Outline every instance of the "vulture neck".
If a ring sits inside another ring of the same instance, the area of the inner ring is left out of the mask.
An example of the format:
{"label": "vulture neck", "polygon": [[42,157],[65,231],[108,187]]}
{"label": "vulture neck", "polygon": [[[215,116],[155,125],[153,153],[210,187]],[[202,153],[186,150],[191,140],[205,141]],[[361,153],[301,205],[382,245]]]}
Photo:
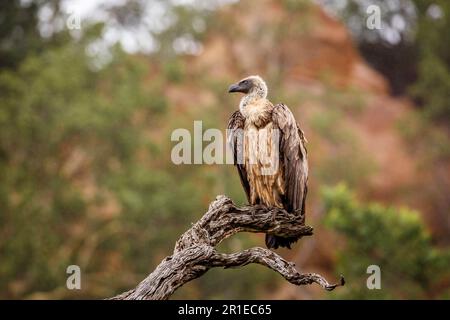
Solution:
{"label": "vulture neck", "polygon": [[248,124],[252,124],[257,127],[261,127],[265,126],[270,119],[271,112],[274,106],[266,98],[266,93],[259,91],[254,91],[246,95],[241,99],[239,107],[241,114],[245,117]]}

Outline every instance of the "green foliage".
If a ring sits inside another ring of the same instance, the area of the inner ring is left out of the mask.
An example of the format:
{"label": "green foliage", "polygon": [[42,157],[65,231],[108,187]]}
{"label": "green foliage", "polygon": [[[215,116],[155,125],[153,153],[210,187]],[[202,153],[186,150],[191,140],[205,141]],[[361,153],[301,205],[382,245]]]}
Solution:
{"label": "green foliage", "polygon": [[286,9],[290,11],[302,11],[307,10],[311,8],[311,1],[309,0],[283,0],[282,2]]}
{"label": "green foliage", "polygon": [[174,83],[179,83],[183,81],[185,70],[183,63],[180,60],[174,59],[170,61],[165,62],[163,66],[165,77],[170,81]]}
{"label": "green foliage", "polygon": [[448,102],[450,94],[450,67],[447,65],[433,54],[425,54],[420,62],[418,71],[419,75],[419,80],[411,88],[411,92],[415,97],[420,98],[422,102],[426,106],[423,113],[428,117],[442,123],[448,123],[450,120],[450,106]]}
{"label": "green foliage", "polygon": [[415,0],[414,2],[418,10],[418,25],[416,38],[418,46],[418,77],[416,82],[411,88],[411,93],[425,106],[424,110],[424,114],[440,123],[450,123],[450,107],[448,102],[450,95],[450,47],[447,41],[442,41],[443,36],[450,29],[450,2],[443,0],[436,1],[426,0]]}
{"label": "green foliage", "polygon": [[328,149],[331,156],[320,158],[317,169],[312,173],[318,179],[323,182],[330,183],[335,183],[344,182],[352,187],[364,187],[368,177],[376,170],[375,162],[368,156],[364,149],[365,147],[354,133],[345,124],[345,113],[353,113],[355,109],[358,112],[362,110],[358,103],[361,103],[359,95],[355,95],[330,89],[330,93],[321,98],[322,105],[326,105],[326,111],[320,110],[313,113],[310,120],[311,127],[325,140],[320,146],[310,144],[308,147],[311,153],[317,153],[322,151],[314,149],[319,147]]}
{"label": "green foliage", "polygon": [[37,1],[34,1],[25,6],[22,5],[20,0],[13,0],[9,1],[3,1],[0,5],[0,68],[15,68],[25,58],[27,53],[31,52],[35,52],[42,49],[44,44],[36,27],[37,23],[37,15],[39,8]]}
{"label": "green foliage", "polygon": [[[148,73],[146,64],[117,52],[113,61],[107,68],[98,72],[92,71],[82,45],[75,42],[27,56],[15,71],[7,70],[0,71],[0,91],[3,97],[0,112],[0,171],[2,178],[0,190],[0,249],[2,260],[0,271],[0,291],[4,298],[22,296],[37,290],[48,290],[65,284],[65,267],[73,263],[86,260],[86,268],[97,268],[104,257],[100,256],[88,260],[80,258],[87,245],[83,237],[115,238],[120,240],[120,234],[101,233],[97,230],[110,221],[97,214],[89,215],[105,203],[107,193],[118,192],[118,207],[130,209],[131,213],[143,209],[138,205],[146,197],[140,192],[136,197],[123,195],[132,194],[134,186],[130,186],[126,177],[139,177],[134,182],[142,192],[148,192],[147,186],[160,182],[168,177],[151,175],[151,169],[146,174],[136,159],[136,152],[146,146],[141,134],[143,126],[148,119],[164,112],[166,103],[157,93],[160,89],[157,84],[147,85],[142,78]],[[74,233],[78,224],[86,227],[82,232]],[[154,209],[159,202],[151,198]]]}
{"label": "green foliage", "polygon": [[379,7],[381,12],[380,18],[383,26],[380,30],[372,30],[366,27],[368,2],[356,0],[349,0],[342,5],[333,0],[323,0],[325,6],[338,13],[356,38],[362,54],[372,65],[387,77],[390,82],[392,91],[396,94],[408,94],[412,97],[423,107],[424,115],[438,123],[448,125],[450,118],[450,111],[448,102],[450,89],[450,47],[449,42],[444,40],[446,34],[450,28],[450,2],[446,0],[408,0],[391,2],[380,0],[372,0],[370,4]]}
{"label": "green foliage", "polygon": [[[369,298],[436,298],[445,293],[445,289],[439,289],[437,284],[449,276],[450,252],[437,249],[433,245],[429,235],[417,212],[404,208],[385,207],[377,203],[362,204],[357,201],[354,195],[342,184],[332,188],[324,188],[322,193],[326,213],[325,224],[345,237],[345,249],[339,251],[337,270],[346,276],[348,284],[337,293],[335,297],[364,299]],[[366,286],[366,280],[369,275],[366,273],[368,265],[378,265],[381,270],[381,290],[369,290]]]}
{"label": "green foliage", "polygon": [[423,117],[422,112],[417,111],[400,120],[397,125],[398,129],[402,136],[408,143],[411,147],[414,143],[414,147],[410,151],[419,156],[421,166],[424,167],[441,162],[443,163],[450,159],[450,143],[446,132],[433,125],[433,120],[427,117]]}
{"label": "green foliage", "polygon": [[198,45],[200,40],[202,40],[204,32],[206,28],[206,24],[211,12],[207,7],[198,4],[194,6],[174,5],[168,2],[165,4],[167,15],[176,23],[172,23],[163,30],[153,34],[158,43],[159,48],[156,54],[163,61],[175,59],[178,54],[190,54],[191,48],[176,48],[177,41],[182,41],[191,45]]}

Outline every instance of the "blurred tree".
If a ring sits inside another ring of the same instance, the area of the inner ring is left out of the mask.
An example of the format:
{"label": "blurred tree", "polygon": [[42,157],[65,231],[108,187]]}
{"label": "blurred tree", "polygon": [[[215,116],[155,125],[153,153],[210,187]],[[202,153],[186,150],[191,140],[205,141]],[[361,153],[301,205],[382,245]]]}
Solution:
{"label": "blurred tree", "polygon": [[[164,194],[167,204],[169,195],[160,187],[171,183],[172,177],[155,173],[137,158],[137,152],[143,150],[151,155],[149,143],[142,134],[144,128],[166,110],[166,101],[160,94],[162,82],[155,81],[150,84],[143,81],[148,72],[148,64],[136,58],[122,54],[119,48],[115,50],[112,62],[100,71],[94,71],[84,49],[91,39],[87,38],[76,42],[67,37],[66,43],[48,47],[43,51],[31,51],[19,62],[16,70],[3,69],[0,73],[0,94],[2,98],[0,113],[0,232],[0,295],[11,298],[25,296],[33,292],[51,290],[65,285],[65,268],[70,264],[80,264],[84,273],[105,271],[116,250],[115,246],[133,224],[143,219],[134,213],[144,214],[143,210],[171,209],[158,199]],[[116,218],[123,207],[131,215],[124,219],[124,228],[116,228],[122,218]],[[95,295],[95,288],[85,295]],[[109,284],[111,290],[115,289],[115,284]],[[129,248],[121,253],[127,256]],[[149,242],[141,241],[143,247]],[[147,246],[145,256],[149,255]]]}
{"label": "blurred tree", "polygon": [[418,48],[418,77],[411,89],[411,93],[415,96],[424,107],[425,114],[438,122],[448,125],[450,124],[450,104],[448,103],[450,96],[450,44],[442,38],[450,28],[450,2],[443,0],[437,1],[415,0],[418,16],[418,27],[416,36],[416,40]]}
{"label": "blurred tree", "polygon": [[[351,192],[343,184],[335,187],[323,189],[323,199],[326,212],[325,223],[344,237],[345,243],[345,248],[339,252],[337,265],[336,269],[346,277],[347,283],[343,290],[336,292],[336,296],[340,298],[362,299],[373,298],[415,299],[420,298],[438,298],[448,297],[450,293],[450,251],[440,250],[433,246],[429,235],[419,217],[418,213],[407,209],[386,208],[377,203],[363,204],[359,203]],[[381,270],[381,290],[369,290],[366,286],[366,279],[371,275],[366,273],[369,265],[378,265]]]}
{"label": "blurred tree", "polygon": [[[375,0],[371,1],[360,1],[352,0],[341,2],[324,0],[319,1],[338,14],[348,26],[356,38],[360,51],[369,62],[389,79],[394,94],[401,94],[410,93],[424,109],[426,115],[437,121],[448,125],[450,121],[450,111],[448,101],[450,89],[450,46],[448,41],[444,41],[442,37],[450,27],[450,3],[445,0],[412,0],[390,1]],[[366,27],[366,21],[368,17],[367,9],[370,4],[380,7],[382,24],[381,29],[372,30]]]}
{"label": "blurred tree", "polygon": [[[417,45],[415,39],[415,32],[417,24],[417,16],[413,0],[387,1],[380,0],[366,1],[351,0],[343,2],[338,2],[330,0],[320,0],[320,2],[340,17],[352,33],[360,51],[367,61],[387,77],[390,83],[393,94],[404,94],[410,84],[414,82],[417,77]],[[380,8],[381,29],[376,28],[372,29],[367,27],[367,22],[369,15],[368,10],[369,6]]]}
{"label": "blurred tree", "polygon": [[[0,234],[2,239],[0,246],[2,264],[0,268],[0,285],[2,294],[12,297],[19,296],[37,290],[48,290],[64,283],[64,270],[60,268],[80,259],[73,259],[82,252],[89,241],[87,234],[96,235],[94,231],[112,220],[98,215],[102,210],[113,215],[114,211],[103,208],[109,192],[116,190],[115,177],[143,172],[136,160],[136,149],[142,147],[144,142],[139,132],[143,125],[133,122],[133,115],[140,110],[156,115],[164,108],[164,102],[152,86],[144,86],[142,80],[146,67],[137,61],[117,54],[117,59],[106,69],[98,73],[91,70],[82,45],[70,42],[58,48],[51,48],[39,54],[29,54],[20,65],[17,72],[3,70],[0,74],[0,93],[2,97],[2,107],[0,111],[0,170],[2,178],[0,190],[1,216]],[[125,180],[120,186],[130,189],[129,180]],[[85,259],[84,271],[92,264]],[[76,225],[83,228],[76,233]]]}
{"label": "blurred tree", "polygon": [[39,48],[42,48],[43,44],[37,28],[37,13],[39,9],[39,5],[33,2],[26,6],[22,5],[20,0],[13,1],[3,1],[0,5],[0,68],[11,68],[16,67],[19,62],[26,56],[26,54]]}

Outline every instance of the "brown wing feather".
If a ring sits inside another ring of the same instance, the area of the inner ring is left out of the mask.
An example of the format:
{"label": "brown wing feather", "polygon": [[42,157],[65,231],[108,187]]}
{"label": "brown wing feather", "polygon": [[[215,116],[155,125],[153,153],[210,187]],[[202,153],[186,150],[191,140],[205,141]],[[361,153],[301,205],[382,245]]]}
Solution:
{"label": "brown wing feather", "polygon": [[234,164],[237,168],[242,185],[246,194],[247,199],[250,204],[250,186],[247,177],[247,173],[244,167],[242,159],[239,159],[242,161],[238,161],[239,153],[240,153],[242,157],[243,147],[243,131],[245,122],[245,118],[243,116],[240,111],[235,111],[232,115],[229,120],[227,128],[227,139],[231,149],[233,152],[233,156]]}
{"label": "brown wing feather", "polygon": [[305,212],[305,202],[307,190],[308,170],[306,145],[306,140],[293,115],[286,105],[282,104],[277,104],[274,109],[272,115],[272,120],[274,124],[274,128],[280,129],[280,160],[285,172],[285,197],[284,201],[285,207],[288,211],[304,216]]}

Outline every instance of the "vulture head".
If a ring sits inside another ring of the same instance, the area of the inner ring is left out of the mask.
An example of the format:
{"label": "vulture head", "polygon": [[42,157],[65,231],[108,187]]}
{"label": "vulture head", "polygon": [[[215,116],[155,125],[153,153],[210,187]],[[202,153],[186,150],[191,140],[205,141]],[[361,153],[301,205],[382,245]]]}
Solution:
{"label": "vulture head", "polygon": [[259,76],[255,75],[256,76],[249,76],[230,86],[228,92],[231,93],[236,92],[240,92],[249,95],[256,96],[260,98],[266,98],[268,89],[266,84],[263,79]]}

